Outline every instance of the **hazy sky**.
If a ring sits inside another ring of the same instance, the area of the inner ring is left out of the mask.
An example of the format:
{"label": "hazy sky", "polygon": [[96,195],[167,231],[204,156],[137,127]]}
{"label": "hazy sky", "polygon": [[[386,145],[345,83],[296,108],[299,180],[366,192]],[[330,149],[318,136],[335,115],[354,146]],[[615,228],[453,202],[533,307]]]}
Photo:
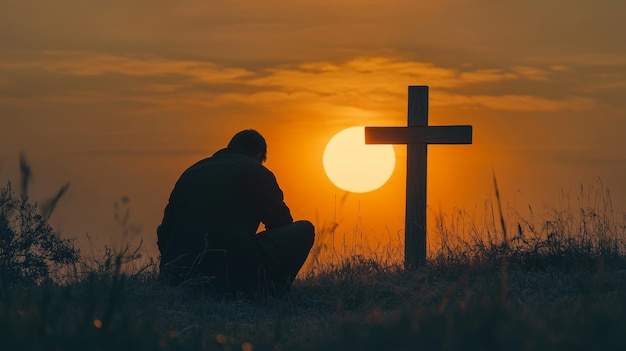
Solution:
{"label": "hazy sky", "polygon": [[176,178],[189,164],[223,147],[237,130],[256,127],[269,141],[268,167],[275,171],[295,218],[310,218],[320,227],[337,217],[341,230],[351,233],[356,222],[364,232],[400,232],[404,213],[404,149],[397,146],[398,168],[387,185],[371,194],[351,194],[342,202],[344,194],[326,179],[321,164],[324,145],[338,130],[355,125],[405,125],[407,85],[430,85],[430,124],[474,124],[473,146],[432,146],[429,150],[429,205],[433,210],[481,207],[493,192],[490,174],[495,170],[504,200],[511,209],[558,202],[562,193],[577,194],[579,185],[592,186],[599,178],[609,188],[617,209],[626,203],[626,38],[626,3],[620,0],[504,0],[268,1],[114,0],[104,2],[30,0],[24,1],[0,0],[0,163],[0,178],[17,180],[19,152],[24,150],[34,169],[32,198],[45,199],[66,181],[73,183],[51,221],[67,236],[81,236],[86,232],[102,243],[121,232],[113,219],[113,201],[129,195],[133,221],[140,225],[148,248],[154,249],[154,231]]}

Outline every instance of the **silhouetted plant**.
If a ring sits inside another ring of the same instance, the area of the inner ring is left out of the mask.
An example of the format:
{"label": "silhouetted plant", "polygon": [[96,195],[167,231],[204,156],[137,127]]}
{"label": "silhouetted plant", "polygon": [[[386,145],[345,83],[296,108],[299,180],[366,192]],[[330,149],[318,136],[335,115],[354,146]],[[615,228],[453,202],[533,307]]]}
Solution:
{"label": "silhouetted plant", "polygon": [[68,266],[78,262],[81,254],[78,249],[74,247],[72,239],[59,239],[44,217],[37,213],[36,206],[30,203],[25,195],[18,199],[14,197],[10,181],[6,186],[0,189],[0,283],[11,285],[19,282],[22,285],[35,285],[53,279],[53,274]]}
{"label": "silhouetted plant", "polygon": [[[66,182],[59,190],[57,194],[44,201],[39,209],[41,214],[45,220],[49,219],[57,205],[59,201],[65,194],[69,188],[71,182]],[[21,185],[21,190],[22,196],[28,197],[28,191],[29,187],[32,177],[32,169],[26,158],[25,154],[21,152],[19,160],[19,164]]]}
{"label": "silhouetted plant", "polygon": [[32,174],[31,168],[27,161],[24,153],[21,153],[19,161],[21,178],[21,191],[23,196],[28,196],[28,188]]}

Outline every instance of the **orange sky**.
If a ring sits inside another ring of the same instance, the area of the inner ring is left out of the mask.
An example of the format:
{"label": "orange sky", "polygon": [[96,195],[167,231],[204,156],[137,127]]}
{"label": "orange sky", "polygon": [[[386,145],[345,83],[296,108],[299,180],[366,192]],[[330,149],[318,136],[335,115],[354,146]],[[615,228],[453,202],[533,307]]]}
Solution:
{"label": "orange sky", "polygon": [[576,194],[579,184],[593,185],[599,177],[610,190],[619,212],[626,202],[626,103],[623,97],[626,92],[626,3],[610,0],[499,1],[485,0],[289,1],[110,1],[103,3],[35,0],[27,2],[3,1],[0,16],[0,178],[17,180],[19,151],[25,151],[34,169],[31,197],[41,200],[53,194],[66,180],[73,184],[51,221],[66,236],[83,237],[86,232],[98,243],[106,243],[121,232],[113,218],[113,201],[129,195],[133,222],[141,226],[146,248],[155,252],[155,230],[175,180],[187,166],[223,147],[237,130],[256,128],[269,140],[268,167],[276,173],[295,218],[309,218],[320,228],[337,218],[340,232],[351,235],[355,228],[374,237],[398,236],[403,229],[404,203],[404,147],[396,147],[398,165],[389,183],[373,193],[348,195],[333,186],[322,171],[322,153],[326,142],[338,131],[353,125],[406,125],[407,85],[430,85],[430,124],[473,124],[474,145],[432,146],[429,150],[429,205],[433,213],[458,208],[478,212],[492,195],[492,170],[496,173],[506,208],[524,210],[528,205],[557,204],[562,190]]}

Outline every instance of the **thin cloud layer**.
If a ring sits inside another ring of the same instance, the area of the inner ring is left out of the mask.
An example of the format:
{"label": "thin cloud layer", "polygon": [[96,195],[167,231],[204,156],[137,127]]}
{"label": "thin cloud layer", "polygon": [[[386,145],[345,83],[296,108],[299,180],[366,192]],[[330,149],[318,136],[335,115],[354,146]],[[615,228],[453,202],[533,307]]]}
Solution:
{"label": "thin cloud layer", "polygon": [[513,95],[491,96],[481,95],[467,96],[442,93],[437,92],[433,94],[433,98],[436,104],[442,106],[455,106],[470,109],[476,109],[480,110],[485,109],[514,112],[560,112],[571,111],[580,112],[593,109],[596,105],[592,99],[588,98],[576,97],[560,100],[553,100],[535,96],[521,95]]}
{"label": "thin cloud layer", "polygon": [[[196,60],[177,60],[149,56],[100,54],[91,52],[49,51],[34,59],[6,60],[0,62],[0,70],[17,72],[35,79],[43,79],[42,71],[52,75],[49,84],[55,88],[27,98],[51,103],[68,104],[111,103],[129,101],[168,108],[201,108],[240,104],[270,105],[281,104],[324,104],[337,107],[354,107],[366,110],[382,110],[404,98],[407,85],[430,85],[433,90],[433,104],[440,106],[460,106],[468,108],[508,111],[581,111],[595,107],[594,97],[574,95],[558,98],[534,95],[532,88],[512,94],[507,87],[526,82],[531,87],[554,81],[553,76],[564,69],[557,70],[543,67],[517,66],[509,70],[498,68],[445,67],[429,62],[419,62],[386,57],[359,57],[343,62],[304,62],[300,64],[256,69],[228,66],[212,62]],[[21,84],[17,80],[5,79],[0,87],[6,94],[0,104],[20,104],[20,96],[11,96],[12,87]],[[89,80],[68,85],[66,77],[73,76]]]}

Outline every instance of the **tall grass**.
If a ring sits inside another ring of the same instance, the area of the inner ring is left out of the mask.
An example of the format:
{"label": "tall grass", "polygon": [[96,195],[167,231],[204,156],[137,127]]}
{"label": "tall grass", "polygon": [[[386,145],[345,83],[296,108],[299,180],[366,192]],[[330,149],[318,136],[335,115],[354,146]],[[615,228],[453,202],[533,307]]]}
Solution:
{"label": "tall grass", "polygon": [[626,222],[615,213],[609,190],[599,181],[595,184],[587,188],[581,185],[573,203],[569,194],[563,193],[561,203],[558,207],[545,204],[539,213],[532,206],[528,206],[528,217],[524,217],[515,208],[507,208],[506,215],[501,212],[497,218],[494,212],[494,205],[499,207],[500,199],[496,195],[496,205],[490,202],[486,203],[482,213],[483,217],[479,218],[463,210],[447,215],[439,215],[435,239],[430,248],[435,260],[462,262],[477,262],[503,255],[513,264],[518,264],[530,269],[556,265],[564,269],[577,269],[591,264],[599,259],[606,260],[620,260],[626,252]]}

